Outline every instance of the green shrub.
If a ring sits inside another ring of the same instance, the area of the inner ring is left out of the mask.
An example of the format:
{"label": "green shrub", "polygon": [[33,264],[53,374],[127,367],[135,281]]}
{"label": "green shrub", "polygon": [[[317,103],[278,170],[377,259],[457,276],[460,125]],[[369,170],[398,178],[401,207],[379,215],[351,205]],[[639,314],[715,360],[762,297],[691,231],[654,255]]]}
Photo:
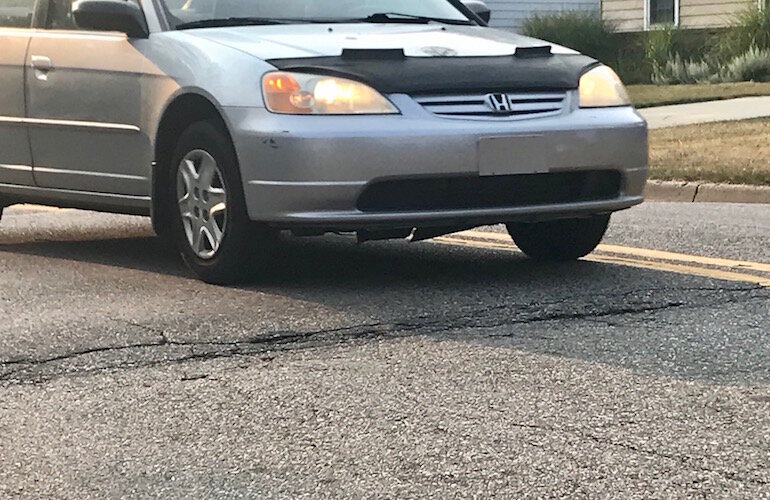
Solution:
{"label": "green shrub", "polygon": [[714,50],[714,57],[722,61],[726,61],[744,55],[755,49],[770,49],[770,8],[762,9],[751,7],[736,16],[730,28],[723,33]]}
{"label": "green shrub", "polygon": [[654,63],[652,78],[653,83],[660,84],[683,84],[706,83],[713,83],[719,81],[719,76],[710,66],[706,61],[685,61],[678,53],[662,64]]}
{"label": "green shrub", "polygon": [[[717,61],[710,56],[716,41],[720,37],[718,32],[699,30],[682,30],[670,25],[648,32],[645,44],[645,56],[653,68],[653,73],[663,71],[667,67],[672,70],[678,68],[686,73],[688,79],[692,80],[705,81],[708,75],[713,74],[712,67],[718,66]],[[676,58],[680,58],[677,64]]]}
{"label": "green shrub", "polygon": [[618,51],[617,39],[613,36],[616,29],[613,24],[602,19],[600,14],[596,12],[576,11],[564,11],[564,12],[544,14],[536,14],[524,21],[522,31],[525,35],[541,39],[576,50],[611,65],[616,62]]}
{"label": "green shrub", "polygon": [[665,66],[671,59],[673,55],[679,55],[675,50],[675,38],[678,32],[674,26],[665,26],[658,29],[649,31],[645,45],[645,55],[648,60],[654,67],[652,68]]}
{"label": "green shrub", "polygon": [[668,26],[646,32],[628,33],[616,33],[614,24],[603,20],[598,12],[568,11],[559,13],[536,14],[524,22],[523,34],[542,39],[574,49],[599,60],[615,69],[626,84],[635,84],[655,82],[664,83],[704,82],[719,80],[716,69],[720,66],[719,59],[713,56],[720,39],[725,37],[725,30],[683,30]]}
{"label": "green shrub", "polygon": [[646,33],[635,33],[621,32],[613,35],[613,45],[616,47],[615,62],[610,64],[626,84],[636,84],[638,83],[649,84],[651,80],[652,66],[646,56]]}
{"label": "green shrub", "polygon": [[684,84],[730,82],[744,82],[748,81],[763,82],[770,81],[770,49],[759,49],[754,47],[749,49],[746,53],[733,58],[724,65],[720,71],[716,66],[704,60],[699,61],[685,60],[677,53],[662,64],[654,63],[652,75],[652,82],[658,84]]}
{"label": "green shrub", "polygon": [[770,49],[762,49],[755,47],[751,47],[746,53],[736,57],[728,62],[723,72],[722,77],[723,81],[730,82],[755,81],[760,82],[770,81]]}
{"label": "green shrub", "polygon": [[693,83],[718,83],[720,79],[718,73],[714,71],[709,63],[705,61],[688,61],[685,66],[686,73]]}

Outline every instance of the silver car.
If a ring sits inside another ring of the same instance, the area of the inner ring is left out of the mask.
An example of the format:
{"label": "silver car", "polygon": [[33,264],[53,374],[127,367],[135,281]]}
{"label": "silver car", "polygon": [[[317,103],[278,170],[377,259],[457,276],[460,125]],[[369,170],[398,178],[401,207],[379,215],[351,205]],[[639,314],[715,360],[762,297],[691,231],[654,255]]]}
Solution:
{"label": "silver car", "polygon": [[151,216],[156,233],[173,241],[192,270],[206,282],[234,283],[267,262],[280,231],[316,236],[331,231],[356,233],[360,241],[395,238],[417,241],[481,225],[505,223],[517,245],[533,259],[577,259],[592,251],[604,235],[611,213],[640,203],[647,175],[647,129],[612,69],[564,47],[485,27],[483,3],[443,0],[0,0],[0,207],[23,202]]}

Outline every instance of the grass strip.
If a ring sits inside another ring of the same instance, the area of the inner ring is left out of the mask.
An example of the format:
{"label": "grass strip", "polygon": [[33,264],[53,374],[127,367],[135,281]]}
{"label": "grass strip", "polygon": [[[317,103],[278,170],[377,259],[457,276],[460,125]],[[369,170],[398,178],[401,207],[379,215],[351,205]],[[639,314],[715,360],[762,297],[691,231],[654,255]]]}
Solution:
{"label": "grass strip", "polygon": [[664,180],[702,181],[722,183],[760,185],[770,186],[770,120],[766,119],[712,123],[654,130],[650,130],[650,178]]}

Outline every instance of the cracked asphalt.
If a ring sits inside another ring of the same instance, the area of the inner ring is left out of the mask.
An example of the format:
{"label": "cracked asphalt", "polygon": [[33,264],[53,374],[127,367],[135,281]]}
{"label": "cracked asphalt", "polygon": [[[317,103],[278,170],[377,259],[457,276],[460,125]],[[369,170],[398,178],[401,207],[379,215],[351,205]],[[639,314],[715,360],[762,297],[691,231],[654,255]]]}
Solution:
{"label": "cracked asphalt", "polygon": [[[343,236],[288,241],[272,274],[258,283],[238,288],[211,287],[192,278],[173,253],[153,237],[147,219],[72,211],[46,211],[25,207],[8,209],[0,225],[0,498],[770,498],[770,289],[751,284],[599,263],[537,264],[509,251],[419,243],[391,242],[357,245]],[[674,204],[649,204],[615,216],[607,243],[770,263],[770,206]]]}

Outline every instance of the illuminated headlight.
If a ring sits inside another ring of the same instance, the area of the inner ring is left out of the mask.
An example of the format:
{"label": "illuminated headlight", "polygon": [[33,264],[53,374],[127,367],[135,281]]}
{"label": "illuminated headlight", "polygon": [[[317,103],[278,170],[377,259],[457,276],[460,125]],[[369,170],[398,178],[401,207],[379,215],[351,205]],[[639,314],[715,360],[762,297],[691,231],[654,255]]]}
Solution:
{"label": "illuminated headlight", "polygon": [[599,66],[587,72],[580,78],[579,89],[580,107],[589,108],[626,106],[631,104],[630,99],[625,88],[617,74],[610,68],[606,66]]}
{"label": "illuminated headlight", "polygon": [[285,114],[349,115],[364,114],[399,114],[398,110],[394,105],[378,92],[365,84],[342,78],[297,73],[271,72],[263,76],[262,85],[266,107],[271,112]]}

